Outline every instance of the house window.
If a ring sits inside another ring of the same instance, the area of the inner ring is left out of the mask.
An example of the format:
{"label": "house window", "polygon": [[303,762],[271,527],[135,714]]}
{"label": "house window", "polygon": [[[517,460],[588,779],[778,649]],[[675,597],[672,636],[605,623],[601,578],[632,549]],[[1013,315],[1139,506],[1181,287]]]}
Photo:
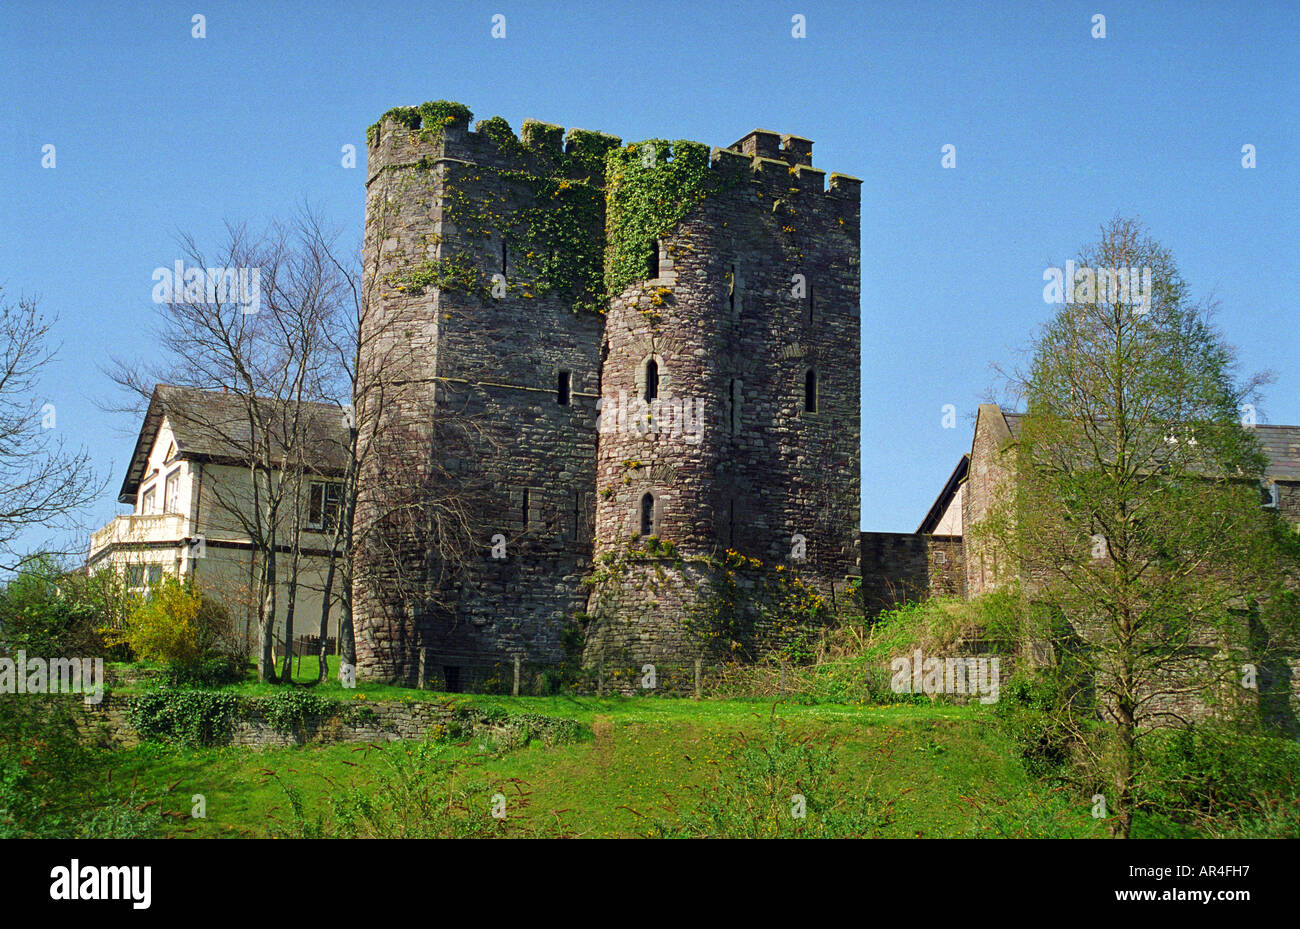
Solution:
{"label": "house window", "polygon": [[818,406],[818,388],[816,370],[811,368],[806,371],[804,388],[805,392],[804,397],[804,407],[806,412],[813,413],[817,412]]}
{"label": "house window", "polygon": [[654,240],[651,244],[651,249],[648,258],[647,272],[648,278],[653,279],[658,278],[660,273],[659,254],[659,250],[660,244],[658,240]]}
{"label": "house window", "polygon": [[152,514],[155,508],[156,488],[152,486],[144,492],[141,498],[140,510],[140,514],[145,515]]}
{"label": "house window", "polygon": [[309,487],[308,513],[307,524],[308,528],[322,530],[332,530],[337,524],[341,511],[343,491],[342,485],[334,482],[312,482]]}
{"label": "house window", "polygon": [[560,371],[557,380],[557,394],[556,401],[558,405],[566,406],[570,404],[572,375],[570,371]]}
{"label": "house window", "polygon": [[126,575],[126,588],[133,590],[145,590],[155,585],[161,580],[162,572],[162,566],[158,564],[135,564],[127,566]]}
{"label": "house window", "polygon": [[1263,507],[1276,509],[1279,508],[1279,489],[1276,482],[1261,487],[1261,501]]}
{"label": "house window", "polygon": [[654,535],[654,508],[655,502],[652,493],[645,493],[641,499],[640,514],[640,536],[649,536]]}
{"label": "house window", "polygon": [[180,468],[176,468],[165,480],[164,495],[164,512],[171,514],[179,513]]}
{"label": "house window", "polygon": [[659,372],[657,362],[653,359],[648,359],[645,365],[645,383],[644,398],[647,402],[658,398],[659,380]]}

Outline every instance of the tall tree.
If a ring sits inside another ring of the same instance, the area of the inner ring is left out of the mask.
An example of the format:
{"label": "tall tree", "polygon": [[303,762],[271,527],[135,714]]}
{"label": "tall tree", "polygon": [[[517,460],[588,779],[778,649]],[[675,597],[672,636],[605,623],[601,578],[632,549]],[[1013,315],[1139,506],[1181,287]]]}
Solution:
{"label": "tall tree", "polygon": [[[0,566],[15,568],[25,559],[14,550],[20,538],[35,529],[69,533],[82,529],[84,510],[103,490],[106,484],[94,475],[87,452],[67,448],[57,422],[57,408],[39,398],[41,376],[56,355],[49,341],[53,321],[40,314],[37,299],[21,297],[15,302],[8,300],[0,287]],[[46,555],[65,547],[52,540],[45,545]]]}
{"label": "tall tree", "polygon": [[[1000,563],[1015,565],[1040,618],[1029,634],[1048,644],[1069,692],[1059,720],[1075,733],[1092,771],[1105,784],[1111,834],[1128,837],[1143,780],[1141,741],[1158,726],[1187,723],[1190,702],[1221,698],[1233,705],[1241,695],[1241,664],[1262,658],[1247,639],[1252,610],[1273,622],[1295,626],[1283,588],[1293,574],[1288,530],[1260,502],[1266,459],[1240,412],[1263,380],[1236,381],[1234,353],[1211,323],[1211,306],[1193,303],[1171,255],[1136,220],[1116,218],[1102,228],[1100,239],[1077,256],[1077,281],[1064,280],[1066,301],[1040,332],[1028,371],[1012,378],[1027,407],[1014,448],[1016,479],[976,536],[981,543],[1002,549]],[[1150,289],[1142,297],[1110,285],[1119,269],[1136,269],[1137,290],[1145,291],[1145,271],[1150,270]],[[1090,720],[1099,714],[1106,724],[1099,739],[1090,734]]]}
{"label": "tall tree", "polygon": [[[156,364],[113,363],[112,376],[144,403],[158,382],[226,393],[227,403],[173,403],[167,414],[186,420],[189,427],[222,443],[248,469],[248,486],[208,488],[216,504],[239,523],[253,545],[257,601],[259,679],[277,681],[274,657],[279,587],[287,582],[288,600],[286,647],[291,643],[302,525],[301,496],[303,470],[313,457],[306,445],[311,433],[312,407],[331,378],[323,332],[334,311],[339,285],[332,262],[314,249],[306,230],[311,223],[304,220],[289,226],[274,224],[266,234],[252,237],[243,227],[231,226],[215,261],[210,261],[192,236],[181,237],[182,252],[190,270],[233,269],[257,274],[253,293],[206,286],[203,279],[160,302],[157,341],[164,355]],[[280,549],[289,551],[288,575],[281,580]]]}

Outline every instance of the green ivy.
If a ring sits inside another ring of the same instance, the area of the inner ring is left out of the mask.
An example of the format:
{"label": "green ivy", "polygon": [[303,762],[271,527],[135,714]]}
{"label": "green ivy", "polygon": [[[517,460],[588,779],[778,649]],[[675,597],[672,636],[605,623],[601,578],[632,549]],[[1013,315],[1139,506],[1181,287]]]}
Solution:
{"label": "green ivy", "polygon": [[165,688],[132,697],[128,705],[128,724],[143,737],[174,741],[189,745],[218,745],[229,741],[233,722],[240,708],[239,698],[232,694],[212,691]]}
{"label": "green ivy", "polygon": [[452,101],[439,100],[426,102],[417,107],[404,106],[392,108],[383,114],[380,119],[367,130],[367,143],[374,144],[377,140],[379,131],[385,119],[392,119],[401,125],[411,130],[419,130],[423,128],[431,137],[441,133],[443,127],[458,120],[469,120],[473,114],[465,105]]}
{"label": "green ivy", "polygon": [[656,240],[674,228],[690,211],[710,194],[729,184],[731,179],[721,179],[710,169],[709,148],[701,143],[682,140],[671,142],[660,139],[653,139],[612,150],[606,155],[606,243],[604,261],[604,284],[607,298],[615,297],[631,284],[645,278]]}
{"label": "green ivy", "polygon": [[386,279],[388,284],[409,295],[420,295],[427,288],[432,287],[445,292],[470,294],[487,292],[479,268],[465,256],[455,256],[450,258],[428,260],[408,272],[390,274]]}
{"label": "green ivy", "polygon": [[318,696],[306,690],[297,687],[279,691],[259,703],[266,720],[276,731],[287,734],[293,732],[296,727],[304,726],[308,717],[323,717],[335,712],[341,707],[339,702]]}

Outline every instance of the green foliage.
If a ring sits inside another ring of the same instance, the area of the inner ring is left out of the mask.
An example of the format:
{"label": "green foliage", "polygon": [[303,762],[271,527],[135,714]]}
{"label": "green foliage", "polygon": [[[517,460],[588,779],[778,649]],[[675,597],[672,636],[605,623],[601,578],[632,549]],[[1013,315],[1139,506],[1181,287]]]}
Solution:
{"label": "green foliage", "polygon": [[287,734],[293,732],[295,728],[304,726],[308,717],[321,717],[337,712],[342,706],[339,702],[318,696],[306,689],[292,687],[279,690],[258,703],[261,708],[268,723],[278,731]]}
{"label": "green foliage", "polygon": [[68,704],[54,700],[28,700],[0,699],[0,838],[147,838],[157,834],[163,822],[156,808],[159,799],[145,800],[146,792],[133,790],[125,797],[102,796],[98,784],[89,784],[104,755],[87,744],[79,735]]}
{"label": "green foliage", "polygon": [[234,721],[241,709],[240,699],[232,694],[214,691],[165,688],[129,698],[127,718],[129,725],[144,738],[154,738],[189,745],[220,745],[229,741]]}
{"label": "green foliage", "polygon": [[[448,747],[435,743],[418,743],[397,747],[383,756],[383,765],[374,783],[363,787],[348,786],[330,800],[330,814],[308,812],[295,788],[282,784],[289,799],[291,817],[288,822],[277,822],[272,833],[280,836],[350,838],[466,838],[529,837],[540,833],[526,818],[511,816],[508,804],[503,819],[493,816],[494,796],[502,791],[491,783],[485,773],[450,755]],[[513,803],[521,802],[513,791]]]}
{"label": "green foliage", "polygon": [[1270,833],[1274,827],[1282,827],[1289,814],[1288,837],[1300,836],[1300,745],[1288,739],[1217,724],[1203,724],[1180,729],[1153,732],[1140,743],[1144,770],[1139,806],[1157,815],[1209,831]]}
{"label": "green foliage", "polygon": [[1036,777],[1060,779],[1070,774],[1076,735],[1062,719],[1060,710],[1067,699],[1059,681],[1045,673],[1033,674],[1018,674],[1001,689],[994,713],[1001,727],[1015,745],[1028,773]]}
{"label": "green foliage", "polygon": [[464,255],[438,259],[426,260],[415,268],[403,273],[394,272],[387,277],[387,284],[410,295],[421,295],[426,288],[432,287],[445,292],[454,293],[487,295],[487,290],[480,269]]}
{"label": "green foliage", "polygon": [[709,148],[699,143],[682,140],[670,142],[659,138],[611,150],[606,157],[606,218],[607,240],[604,263],[604,284],[607,297],[616,296],[632,283],[645,279],[656,241],[679,223],[693,207],[724,185],[709,169]]}
{"label": "green foliage", "polygon": [[77,825],[76,834],[78,838],[115,839],[135,839],[156,837],[162,829],[163,819],[157,807],[160,798],[145,800],[140,792],[132,790],[127,797],[98,808],[91,812]]}
{"label": "green foliage", "polygon": [[523,154],[524,150],[522,143],[515,135],[508,122],[503,117],[495,116],[476,124],[476,131],[487,135],[503,153],[519,156]]}
{"label": "green foliage", "polygon": [[119,576],[105,569],[88,576],[65,569],[53,556],[39,556],[29,561],[0,589],[0,637],[11,651],[23,650],[31,657],[105,656],[108,647],[101,630],[119,623],[129,601]]}
{"label": "green foliage", "polygon": [[156,660],[178,665],[190,665],[212,656],[228,643],[231,627],[229,614],[217,599],[204,596],[192,579],[181,580],[166,573],[144,598],[136,600],[122,628],[107,631],[106,638],[112,643],[127,646],[138,660]]}
{"label": "green foliage", "polygon": [[768,568],[758,559],[729,550],[714,560],[713,584],[708,595],[692,608],[684,624],[687,632],[704,652],[713,659],[752,661],[764,655],[777,654],[783,661],[806,663],[814,660],[817,644],[832,617],[828,604],[815,590],[783,565]]}
{"label": "green foliage", "polygon": [[655,820],[649,834],[656,837],[783,838],[863,838],[875,836],[890,819],[889,806],[872,793],[870,780],[862,791],[846,791],[834,784],[836,749],[815,744],[813,738],[793,736],[775,714],[775,706],[766,727],[758,737],[739,736],[716,783],[701,790],[699,801],[674,821]]}
{"label": "green foliage", "polygon": [[242,680],[245,675],[246,663],[234,656],[214,655],[188,663],[172,663],[166,669],[164,678],[171,687],[217,688]]}
{"label": "green foliage", "polygon": [[391,119],[410,130],[418,130],[422,128],[427,132],[439,134],[444,126],[459,119],[467,120],[472,118],[472,112],[462,104],[451,101],[439,100],[426,102],[417,107],[404,106],[392,108],[384,113],[378,121],[367,129],[367,142],[372,145],[377,141],[379,129],[385,119]]}

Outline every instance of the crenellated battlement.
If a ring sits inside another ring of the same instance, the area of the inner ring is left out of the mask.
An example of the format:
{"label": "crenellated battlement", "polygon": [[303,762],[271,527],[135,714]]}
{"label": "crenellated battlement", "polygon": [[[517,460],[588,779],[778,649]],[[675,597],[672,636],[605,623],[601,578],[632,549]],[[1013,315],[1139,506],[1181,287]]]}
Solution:
{"label": "crenellated battlement", "polygon": [[[475,163],[490,168],[554,176],[561,175],[603,186],[603,162],[606,152],[623,144],[621,138],[601,132],[564,127],[530,118],[524,120],[518,136],[501,117],[478,121],[469,129],[472,114],[464,107],[439,101],[446,109],[457,108],[440,117],[434,103],[416,107],[397,107],[385,113],[368,134],[371,168],[367,186],[381,171],[407,167],[431,167],[443,161]],[[756,128],[728,147],[711,149],[711,169],[733,178],[748,172],[759,186],[859,200],[861,179],[838,173],[829,174],[812,166],[812,140]],[[439,121],[431,126],[430,113]]]}
{"label": "crenellated battlement", "polygon": [[368,134],[370,161],[368,185],[384,170],[415,167],[430,168],[445,162],[470,163],[501,171],[513,171],[545,176],[561,176],[602,186],[604,153],[621,144],[621,139],[601,132],[565,127],[529,118],[524,121],[518,136],[501,116],[475,122],[473,131],[469,129],[470,112],[451,114],[432,127],[417,107],[399,107],[386,113]]}

